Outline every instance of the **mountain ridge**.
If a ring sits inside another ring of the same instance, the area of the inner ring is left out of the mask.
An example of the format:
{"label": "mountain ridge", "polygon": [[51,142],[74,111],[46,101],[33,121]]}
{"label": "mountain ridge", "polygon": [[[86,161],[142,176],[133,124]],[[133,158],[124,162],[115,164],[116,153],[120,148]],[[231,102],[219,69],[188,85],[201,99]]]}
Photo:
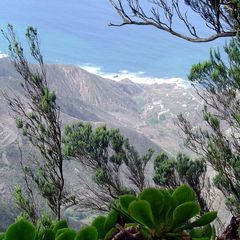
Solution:
{"label": "mountain ridge", "polygon": [[[46,65],[47,75],[50,89],[56,91],[57,97],[57,102],[61,108],[61,116],[63,124],[70,124],[77,121],[86,121],[91,122],[94,126],[106,124],[109,127],[118,128],[130,141],[142,155],[146,152],[148,148],[153,148],[156,154],[164,150],[169,152],[173,149],[180,149],[177,145],[179,140],[176,136],[176,130],[171,122],[176,113],[178,105],[186,101],[187,97],[183,93],[187,90],[180,88],[175,84],[145,85],[134,83],[128,79],[118,82],[91,74],[80,68],[72,65],[55,64],[51,65]],[[21,177],[19,162],[19,135],[14,121],[9,114],[8,107],[2,95],[0,97],[0,180],[1,184],[0,189],[5,195],[4,199],[0,197],[0,203],[8,201],[13,208],[12,195],[14,185]],[[2,91],[10,90],[23,97],[23,92],[20,86],[21,78],[8,58],[2,58],[0,61],[0,87]],[[176,97],[171,104],[169,100],[171,95]],[[180,95],[182,96],[181,103],[176,103]],[[69,165],[66,171],[71,171],[72,167]],[[165,97],[169,93],[169,99]]]}

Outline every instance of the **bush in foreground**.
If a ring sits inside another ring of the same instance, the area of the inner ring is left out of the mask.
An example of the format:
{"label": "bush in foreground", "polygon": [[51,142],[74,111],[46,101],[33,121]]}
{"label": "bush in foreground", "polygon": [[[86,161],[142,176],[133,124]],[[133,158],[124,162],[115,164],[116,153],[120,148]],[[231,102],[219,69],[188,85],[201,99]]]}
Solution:
{"label": "bush in foreground", "polygon": [[0,240],[102,240],[132,240],[137,239],[141,240],[176,239],[215,239],[215,233],[214,228],[209,224],[214,221],[217,216],[217,212],[209,212],[199,217],[200,208],[195,196],[194,191],[186,185],[182,185],[175,190],[167,189],[162,189],[148,188],[142,191],[138,196],[128,195],[123,195],[112,204],[112,210],[105,216],[100,216],[95,219],[90,226],[82,229],[78,232],[68,227],[67,221],[63,220],[46,224],[41,223],[35,226],[31,223],[23,219],[17,220],[14,224],[10,225],[5,233],[0,233]]}

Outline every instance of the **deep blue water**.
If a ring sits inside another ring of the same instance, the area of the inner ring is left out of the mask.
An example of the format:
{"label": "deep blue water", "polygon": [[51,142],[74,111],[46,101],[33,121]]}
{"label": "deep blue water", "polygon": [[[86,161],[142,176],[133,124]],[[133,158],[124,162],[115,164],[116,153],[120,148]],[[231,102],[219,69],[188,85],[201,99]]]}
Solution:
{"label": "deep blue water", "polygon": [[[66,1],[60,0],[0,0],[0,27],[6,30],[6,24],[11,23],[17,31],[19,37],[24,44],[23,37],[27,26],[31,25],[37,27],[40,35],[42,51],[45,57],[45,61],[51,63],[68,63],[80,65],[87,65],[100,66],[105,73],[114,73],[124,69],[132,72],[144,71],[146,75],[162,78],[167,77],[179,77],[186,78],[192,64],[204,59],[208,57],[210,47],[219,47],[223,46],[226,40],[220,40],[210,43],[190,43],[175,37],[151,27],[126,26],[121,28],[107,26],[110,21],[118,23],[119,19],[107,0],[70,0]],[[0,39],[0,50],[6,53],[7,45],[5,39],[1,36]],[[197,23],[199,19],[195,19]]]}

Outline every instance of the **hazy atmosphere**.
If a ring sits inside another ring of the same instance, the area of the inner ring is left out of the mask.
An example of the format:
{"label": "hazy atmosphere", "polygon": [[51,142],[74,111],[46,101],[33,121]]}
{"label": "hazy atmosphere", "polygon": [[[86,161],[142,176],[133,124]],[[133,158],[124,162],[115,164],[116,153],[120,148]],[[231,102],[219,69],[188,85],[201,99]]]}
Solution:
{"label": "hazy atmosphere", "polygon": [[0,221],[0,240],[240,240],[240,93],[240,0],[72,0],[66,1],[48,0],[1,0],[0,5]]}
{"label": "hazy atmosphere", "polygon": [[[108,26],[109,22],[117,23],[121,21],[117,14],[113,11],[108,1],[90,0],[82,0],[80,5],[78,0],[72,0],[68,3],[61,1],[53,0],[49,1],[21,0],[22,1],[3,0],[0,4],[0,14],[1,12],[0,26],[4,29],[9,22],[15,26],[20,37],[25,31],[26,27],[30,25],[38,28],[43,52],[45,60],[50,63],[69,63],[81,66],[89,66],[93,72],[118,74],[123,71],[138,75],[161,78],[167,78],[178,77],[186,79],[189,71],[192,64],[201,60],[205,60],[211,47],[219,47],[223,46],[226,40],[222,39],[211,43],[198,44],[185,42],[152,27],[126,26],[121,28]],[[200,16],[192,14],[192,18],[197,25],[202,26]],[[6,51],[7,47],[6,43],[1,37],[0,42],[0,48],[2,52]],[[202,27],[201,31],[206,35],[210,30]]]}

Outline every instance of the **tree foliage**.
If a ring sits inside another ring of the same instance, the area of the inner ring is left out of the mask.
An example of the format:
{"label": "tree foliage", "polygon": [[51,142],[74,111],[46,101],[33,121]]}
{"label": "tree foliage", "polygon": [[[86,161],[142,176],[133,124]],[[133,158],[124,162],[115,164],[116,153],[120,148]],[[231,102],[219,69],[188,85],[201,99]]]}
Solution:
{"label": "tree foliage", "polygon": [[[29,44],[30,52],[37,64],[33,66],[29,64],[25,56],[24,51],[14,32],[13,27],[9,24],[7,33],[3,33],[9,44],[9,52],[16,69],[22,78],[21,84],[24,94],[24,98],[4,91],[4,95],[9,105],[16,122],[17,127],[22,131],[22,133],[40,153],[40,157],[32,162],[31,166],[23,167],[25,173],[31,180],[35,182],[40,194],[47,200],[48,205],[53,212],[60,220],[61,207],[65,196],[64,187],[63,164],[63,157],[61,149],[61,123],[59,117],[60,110],[56,102],[56,97],[54,92],[49,90],[42,55],[41,55],[37,30],[31,27],[27,29],[26,37]],[[18,197],[21,192],[18,191]]]}
{"label": "tree foliage", "polygon": [[216,172],[214,183],[227,198],[227,205],[234,215],[240,214],[240,207],[239,203],[240,197],[239,193],[240,187],[240,167],[239,154],[240,144],[239,140],[240,132],[239,112],[240,106],[239,92],[240,82],[240,38],[238,36],[225,46],[224,51],[228,61],[224,61],[219,51],[211,51],[209,60],[200,63],[193,66],[189,78],[196,90],[198,94],[204,101],[204,106],[202,112],[203,119],[205,123],[205,127],[193,127],[190,121],[186,119],[183,115],[179,115],[179,125],[185,134],[185,138],[186,146],[198,154],[201,154],[205,161],[211,165]]}
{"label": "tree foliage", "polygon": [[[152,156],[153,152],[151,149],[144,156],[140,156],[133,146],[129,142],[117,129],[107,129],[106,126],[100,126],[93,129],[92,124],[80,122],[66,127],[63,141],[64,145],[64,151],[65,155],[80,162],[89,169],[93,171],[94,176],[93,179],[99,187],[95,192],[91,187],[88,188],[93,195],[89,194],[87,199],[81,201],[85,207],[90,206],[97,209],[101,209],[105,210],[109,208],[109,203],[120,195],[131,192],[136,193],[142,190],[146,186],[145,171],[146,166]],[[124,173],[128,180],[124,180]]]}
{"label": "tree foliage", "polygon": [[[144,26],[152,26],[160,30],[162,30],[182,39],[193,42],[209,42],[221,37],[226,37],[235,36],[240,26],[240,0],[225,0],[221,1],[217,0],[187,0],[183,1],[175,0],[168,1],[164,0],[155,0],[147,1],[147,4],[140,0],[109,0],[111,4],[122,19],[122,23],[118,24],[114,24],[110,23],[110,26],[137,25]],[[194,24],[194,20],[189,18],[188,9],[190,10],[199,16],[206,28],[210,29],[210,35],[206,37],[202,37],[200,33],[202,29],[195,26]],[[182,32],[178,30],[178,27],[175,23],[176,19],[182,26],[184,26],[186,30]]]}
{"label": "tree foliage", "polygon": [[177,178],[176,173],[175,165],[176,165],[174,160],[169,158],[169,156],[165,153],[160,153],[156,158],[154,162],[154,175],[153,179],[154,181],[158,186],[165,187],[173,188],[179,185],[179,182]]}
{"label": "tree foliage", "polygon": [[154,162],[154,174],[153,179],[156,185],[166,188],[171,188],[173,189],[184,183],[189,185],[195,191],[196,195],[201,207],[201,212],[209,211],[209,205],[211,201],[210,199],[210,195],[206,194],[203,194],[204,187],[206,187],[206,179],[207,181],[206,175],[207,169],[205,160],[200,159],[196,159],[192,160],[186,155],[180,152],[175,158],[171,158],[165,153],[160,153],[156,158]]}

